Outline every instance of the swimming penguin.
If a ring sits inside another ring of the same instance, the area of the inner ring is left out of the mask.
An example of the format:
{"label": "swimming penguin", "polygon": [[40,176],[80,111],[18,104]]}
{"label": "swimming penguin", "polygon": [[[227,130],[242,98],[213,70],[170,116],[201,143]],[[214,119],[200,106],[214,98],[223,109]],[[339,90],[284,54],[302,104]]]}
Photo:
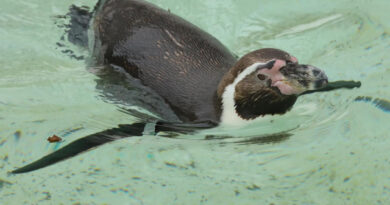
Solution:
{"label": "swimming penguin", "polygon": [[[347,87],[359,87],[361,83],[345,81],[328,83],[328,78],[322,70],[310,65],[300,64],[297,58],[282,50],[271,48],[265,48],[253,51],[238,59],[223,45],[212,36],[194,25],[179,17],[142,0],[99,0],[91,17],[90,30],[94,39],[89,39],[92,52],[92,65],[103,66],[107,72],[118,69],[125,73],[149,95],[142,95],[142,101],[147,103],[139,105],[159,116],[155,119],[155,131],[188,132],[214,127],[220,124],[234,125],[246,123],[266,115],[283,114],[291,109],[299,96],[307,93],[332,90]],[[148,121],[146,120],[132,124],[123,125],[81,138],[50,154],[30,164],[15,170],[11,173],[22,173],[31,171],[47,166],[108,142],[132,136],[141,136]]]}

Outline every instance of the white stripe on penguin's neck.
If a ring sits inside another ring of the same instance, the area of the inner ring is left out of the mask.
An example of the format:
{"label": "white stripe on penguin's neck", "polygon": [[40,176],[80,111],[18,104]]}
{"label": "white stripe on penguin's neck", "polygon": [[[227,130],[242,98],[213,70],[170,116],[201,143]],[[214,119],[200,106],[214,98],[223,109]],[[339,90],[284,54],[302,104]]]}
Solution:
{"label": "white stripe on penguin's neck", "polygon": [[253,120],[246,120],[240,117],[237,113],[235,107],[234,94],[235,96],[235,89],[236,85],[248,75],[255,71],[259,66],[264,65],[267,63],[256,63],[252,65],[243,70],[235,79],[233,83],[227,86],[226,87],[223,93],[222,98],[222,107],[221,124],[224,125],[243,125],[249,122]]}

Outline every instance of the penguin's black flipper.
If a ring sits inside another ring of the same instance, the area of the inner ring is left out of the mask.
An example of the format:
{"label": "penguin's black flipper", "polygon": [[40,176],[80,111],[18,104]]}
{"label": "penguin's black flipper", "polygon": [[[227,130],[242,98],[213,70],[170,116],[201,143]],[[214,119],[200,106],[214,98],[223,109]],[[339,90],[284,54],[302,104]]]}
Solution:
{"label": "penguin's black flipper", "polygon": [[349,89],[358,88],[361,86],[361,82],[359,81],[337,81],[333,82],[329,82],[326,87],[322,88],[323,89],[314,90],[310,90],[305,92],[299,95],[311,94],[312,93],[321,92],[325,92],[334,90],[339,89],[344,89],[342,88]]}
{"label": "penguin's black flipper", "polygon": [[120,125],[116,128],[114,128],[97,133],[86,136],[77,140],[54,152],[36,161],[21,168],[19,168],[11,172],[11,173],[15,174],[24,173],[36,170],[51,165],[79,154],[109,142],[128,137],[138,136],[142,136],[146,123],[135,123],[128,125]]}
{"label": "penguin's black flipper", "polygon": [[161,121],[156,123],[155,132],[159,132],[164,131],[181,133],[186,134],[192,133],[196,131],[207,129],[209,129],[217,126],[219,124],[216,122],[210,121],[206,121],[190,123],[183,123],[165,122]]}
{"label": "penguin's black flipper", "polygon": [[[19,168],[11,172],[13,174],[17,174],[24,173],[40,169],[77,155],[81,153],[97,147],[106,143],[125,138],[130,137],[138,136],[142,136],[144,130],[147,123],[143,122],[136,123],[127,125],[118,125],[118,127],[110,129],[83,137],[44,157],[36,161],[21,168]],[[161,131],[165,131],[179,133],[191,133],[200,130],[215,127],[217,123],[209,121],[204,122],[188,123],[183,123],[165,122],[161,121],[156,123],[155,130],[155,134]]]}

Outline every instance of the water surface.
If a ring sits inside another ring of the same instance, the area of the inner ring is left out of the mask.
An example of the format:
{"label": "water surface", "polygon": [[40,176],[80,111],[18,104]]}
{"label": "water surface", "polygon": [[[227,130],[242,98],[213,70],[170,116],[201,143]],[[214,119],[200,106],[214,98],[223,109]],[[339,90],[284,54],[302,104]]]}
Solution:
{"label": "water surface", "polygon": [[[281,1],[249,0],[242,1],[228,0],[221,1],[193,0],[150,0],[160,6],[187,19],[220,39],[227,47],[240,56],[252,50],[265,47],[273,47],[283,49],[293,54],[302,62],[315,65],[325,70],[331,80],[360,80],[363,85],[360,89],[338,91],[305,96],[299,99],[292,111],[283,116],[266,117],[263,121],[241,129],[219,128],[195,135],[172,139],[149,135],[117,141],[55,165],[32,173],[10,176],[7,172],[39,158],[80,137],[125,123],[131,123],[136,119],[119,110],[118,106],[104,99],[96,86],[96,77],[87,70],[85,61],[69,58],[57,44],[65,32],[59,26],[68,20],[56,17],[65,14],[72,3],[93,7],[96,1],[82,0],[75,1],[3,0],[0,14],[0,204],[386,204],[390,203],[390,141],[389,126],[390,114],[369,103],[354,101],[357,96],[370,96],[374,98],[390,99],[389,81],[390,77],[390,21],[390,2],[386,0],[335,0],[329,1],[311,0]],[[288,130],[291,135],[282,135],[279,143],[265,143],[263,139],[255,143],[245,143],[248,137],[282,132]],[[206,134],[235,135],[235,139],[201,140]],[[61,136],[66,140],[58,145],[47,143],[46,138],[54,134]],[[88,55],[87,51],[67,43],[67,47],[81,55]]]}

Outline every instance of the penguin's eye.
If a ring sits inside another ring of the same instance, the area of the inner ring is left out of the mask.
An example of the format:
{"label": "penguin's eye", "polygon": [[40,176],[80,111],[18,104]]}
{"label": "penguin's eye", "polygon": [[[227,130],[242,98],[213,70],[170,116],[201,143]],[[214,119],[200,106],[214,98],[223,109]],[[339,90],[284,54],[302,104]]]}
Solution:
{"label": "penguin's eye", "polygon": [[258,79],[263,81],[264,80],[268,79],[267,78],[264,74],[257,74]]}
{"label": "penguin's eye", "polygon": [[286,60],[286,64],[289,65],[290,65],[297,64],[289,60]]}

